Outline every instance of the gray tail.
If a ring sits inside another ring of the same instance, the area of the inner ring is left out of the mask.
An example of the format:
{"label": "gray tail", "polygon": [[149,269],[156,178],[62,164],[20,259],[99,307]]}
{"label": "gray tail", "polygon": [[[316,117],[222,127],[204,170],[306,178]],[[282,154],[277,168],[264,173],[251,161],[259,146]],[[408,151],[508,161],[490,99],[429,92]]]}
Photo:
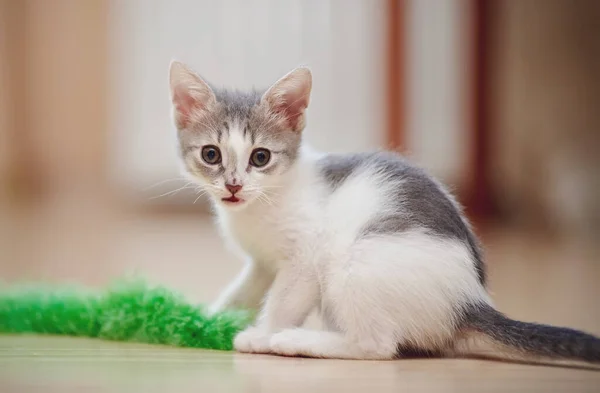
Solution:
{"label": "gray tail", "polygon": [[471,306],[465,313],[465,324],[457,341],[452,350],[454,355],[476,356],[537,363],[584,365],[600,365],[600,338],[574,329],[550,326],[541,324],[521,322],[510,319],[487,304],[482,304],[475,306]]}

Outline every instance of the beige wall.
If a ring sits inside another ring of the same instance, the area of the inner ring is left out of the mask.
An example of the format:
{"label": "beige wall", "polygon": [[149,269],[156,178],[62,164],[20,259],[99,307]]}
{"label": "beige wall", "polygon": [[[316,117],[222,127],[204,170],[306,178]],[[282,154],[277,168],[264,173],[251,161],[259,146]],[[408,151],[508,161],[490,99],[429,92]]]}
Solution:
{"label": "beige wall", "polygon": [[494,147],[496,152],[494,172],[496,192],[507,209],[514,211],[519,218],[530,220],[546,220],[548,227],[587,231],[600,223],[600,84],[600,2],[593,0],[522,0],[518,1],[498,1],[495,58],[491,60],[495,66],[493,117],[496,121]]}
{"label": "beige wall", "polygon": [[466,188],[468,177],[470,125],[470,110],[468,106],[472,71],[469,57],[470,47],[471,2],[467,0],[442,1],[436,0],[412,0],[406,2],[407,43],[406,66],[406,150],[413,159],[456,189]]}
{"label": "beige wall", "polygon": [[12,167],[12,163],[13,141],[11,137],[12,123],[14,119],[11,106],[10,73],[9,39],[11,28],[9,23],[10,15],[15,14],[12,10],[14,2],[7,0],[0,0],[0,60],[0,91],[0,198],[6,197],[6,190],[10,182]]}
{"label": "beige wall", "polygon": [[[5,179],[7,175],[9,163],[9,146],[10,140],[8,137],[9,122],[8,97],[7,84],[8,86],[8,71],[6,61],[0,61],[0,179]],[[7,14],[8,2],[5,0],[0,1],[0,59],[7,59]]]}
{"label": "beige wall", "polygon": [[7,61],[3,63],[4,81],[9,87],[0,102],[0,112],[12,114],[2,124],[1,138],[7,139],[2,156],[0,167],[4,174],[7,167],[16,168],[22,177],[30,179],[30,183],[40,187],[37,191],[54,192],[67,192],[84,187],[105,184],[104,163],[106,146],[107,50],[107,2],[100,0],[34,0],[18,1],[2,0],[0,8],[4,22],[4,49]]}

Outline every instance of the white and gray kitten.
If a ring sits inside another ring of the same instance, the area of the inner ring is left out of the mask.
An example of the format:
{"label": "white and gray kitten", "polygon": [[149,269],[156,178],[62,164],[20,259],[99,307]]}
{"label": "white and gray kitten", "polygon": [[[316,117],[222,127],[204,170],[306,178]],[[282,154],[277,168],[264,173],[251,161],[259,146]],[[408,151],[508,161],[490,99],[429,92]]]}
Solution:
{"label": "white and gray kitten", "polygon": [[[171,95],[181,155],[187,173],[211,195],[223,235],[248,256],[247,265],[212,308],[262,308],[256,325],[237,335],[234,348],[242,352],[345,359],[389,359],[417,354],[448,356],[482,356],[526,361],[600,363],[600,339],[579,331],[511,320],[495,310],[486,290],[485,268],[479,245],[457,203],[442,185],[395,153],[378,153],[335,155],[312,152],[301,142],[312,83],[311,72],[306,68],[296,68],[263,93],[255,91],[244,93],[214,89],[182,63],[172,62],[170,72]],[[327,331],[308,330],[301,326],[315,307],[320,313]]]}

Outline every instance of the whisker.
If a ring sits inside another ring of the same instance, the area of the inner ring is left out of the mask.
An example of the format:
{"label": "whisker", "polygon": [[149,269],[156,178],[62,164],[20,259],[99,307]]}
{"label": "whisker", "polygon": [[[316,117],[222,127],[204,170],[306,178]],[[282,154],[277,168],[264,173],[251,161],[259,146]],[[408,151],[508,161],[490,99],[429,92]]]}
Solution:
{"label": "whisker", "polygon": [[181,177],[175,177],[177,178],[172,178],[163,180],[156,183],[141,190],[143,191],[147,191],[154,188],[158,186],[169,182],[185,180],[185,178]]}
{"label": "whisker", "polygon": [[278,189],[283,188],[283,186],[265,186],[260,188],[267,190]]}
{"label": "whisker", "polygon": [[210,184],[206,184],[201,187],[209,188],[213,190],[219,191],[221,188],[217,186]]}
{"label": "whisker", "polygon": [[200,193],[199,194],[197,198],[196,198],[192,204],[195,204],[200,198],[206,194],[206,192],[202,192]]}
{"label": "whisker", "polygon": [[257,197],[258,200],[267,204],[270,206],[273,206],[260,194],[258,194]]}
{"label": "whisker", "polygon": [[259,192],[258,195],[259,200],[261,200],[268,204],[270,206],[274,206],[274,202],[273,201],[267,194],[263,192]]}
{"label": "whisker", "polygon": [[283,188],[283,186],[254,186],[250,185],[248,186],[244,186],[245,191],[246,190],[253,191],[268,190],[272,189]]}
{"label": "whisker", "polygon": [[170,191],[157,196],[156,196],[149,198],[151,200],[167,196],[173,195],[179,192],[184,189],[187,189],[194,188],[189,186],[193,184],[190,181],[183,186],[175,190]]}

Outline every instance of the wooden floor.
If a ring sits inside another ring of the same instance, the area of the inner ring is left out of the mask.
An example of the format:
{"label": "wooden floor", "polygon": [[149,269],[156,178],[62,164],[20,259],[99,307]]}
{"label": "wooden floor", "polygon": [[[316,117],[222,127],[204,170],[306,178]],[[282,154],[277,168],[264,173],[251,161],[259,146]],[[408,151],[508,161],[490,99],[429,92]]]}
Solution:
{"label": "wooden floor", "polygon": [[403,360],[383,362],[345,361],[284,358],[221,352],[175,349],[101,342],[86,339],[30,337],[0,337],[0,391],[5,392],[177,392],[303,392],[397,392],[406,391],[481,392],[485,391],[508,392],[516,391],[555,392],[599,392],[600,373],[586,371],[518,365],[470,360]]}
{"label": "wooden floor", "polygon": [[[277,392],[389,392],[412,391],[477,392],[487,391],[600,392],[600,372],[475,360],[434,359],[370,362],[297,359],[117,343],[75,338],[28,336],[0,336],[0,392]],[[226,251],[208,219],[201,216],[145,216],[113,210],[101,210],[67,205],[49,210],[5,213],[0,223],[0,277],[7,281],[42,280],[100,286],[126,273],[137,272],[151,280],[179,290],[193,301],[210,302],[241,265]],[[600,245],[576,239],[553,239],[525,231],[497,228],[484,234],[490,269],[491,291],[498,307],[514,318],[576,327],[600,335]]]}

